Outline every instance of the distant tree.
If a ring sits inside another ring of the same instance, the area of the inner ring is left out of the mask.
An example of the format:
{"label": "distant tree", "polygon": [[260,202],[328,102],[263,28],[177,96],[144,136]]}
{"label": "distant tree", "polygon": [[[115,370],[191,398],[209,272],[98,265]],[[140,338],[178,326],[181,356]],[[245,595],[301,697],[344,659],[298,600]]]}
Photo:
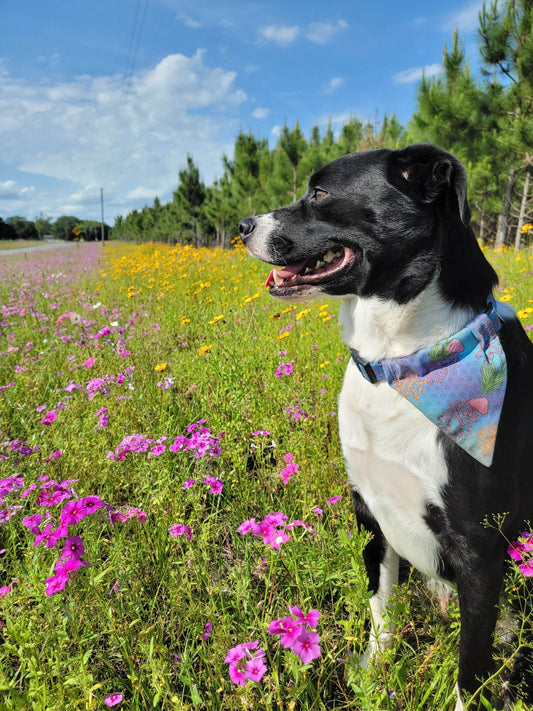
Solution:
{"label": "distant tree", "polygon": [[80,224],[79,218],[72,216],[59,216],[54,222],[52,226],[52,233],[56,239],[61,239],[67,241],[73,241],[77,236],[71,231]]}
{"label": "distant tree", "polygon": [[12,227],[16,234],[16,239],[27,240],[35,240],[39,238],[39,236],[35,227],[34,223],[20,216],[11,216],[13,217],[8,217],[6,221],[8,225]]}
{"label": "distant tree", "polygon": [[187,155],[187,168],[179,171],[179,184],[173,195],[172,211],[176,218],[178,228],[187,242],[191,242],[195,247],[199,245],[200,238],[202,214],[201,209],[206,196],[205,186],[200,179],[199,171],[193,160],[192,156]]}
{"label": "distant tree", "polygon": [[13,240],[17,239],[17,234],[15,230],[11,225],[6,222],[5,223],[1,217],[0,219],[0,240]]}
{"label": "distant tree", "polygon": [[51,218],[45,216],[41,212],[38,217],[35,219],[34,224],[38,234],[39,239],[43,239],[44,235],[52,233],[52,222]]}

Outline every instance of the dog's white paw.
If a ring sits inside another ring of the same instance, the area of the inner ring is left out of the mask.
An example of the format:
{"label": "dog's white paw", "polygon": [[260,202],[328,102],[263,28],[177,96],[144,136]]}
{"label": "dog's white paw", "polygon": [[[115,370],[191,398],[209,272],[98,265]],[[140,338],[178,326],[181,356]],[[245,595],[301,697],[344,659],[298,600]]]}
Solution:
{"label": "dog's white paw", "polygon": [[359,659],[359,667],[363,669],[367,669],[371,661],[384,651],[392,647],[393,641],[393,634],[387,630],[381,630],[378,636],[372,636],[364,652]]}

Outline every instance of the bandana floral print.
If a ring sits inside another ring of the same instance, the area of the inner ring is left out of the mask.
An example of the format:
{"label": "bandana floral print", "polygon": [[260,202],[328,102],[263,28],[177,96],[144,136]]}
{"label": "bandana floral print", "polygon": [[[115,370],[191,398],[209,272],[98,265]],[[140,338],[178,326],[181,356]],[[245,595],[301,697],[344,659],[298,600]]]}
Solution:
{"label": "bandana floral print", "polygon": [[497,333],[501,325],[494,301],[490,300],[486,310],[476,316],[463,329],[429,349],[423,349],[407,357],[387,359],[374,363],[365,363],[360,360],[356,351],[352,349],[352,357],[363,376],[371,382],[386,380],[390,386],[412,403],[443,432],[483,465],[490,466],[492,462],[497,431],[506,388],[507,374],[506,358]]}

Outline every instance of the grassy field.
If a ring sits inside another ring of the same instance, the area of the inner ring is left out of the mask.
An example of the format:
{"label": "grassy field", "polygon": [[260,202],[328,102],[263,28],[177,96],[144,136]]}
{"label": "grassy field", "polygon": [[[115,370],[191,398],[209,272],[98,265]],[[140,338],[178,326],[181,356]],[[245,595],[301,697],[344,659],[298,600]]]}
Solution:
{"label": "grassy field", "polygon": [[[0,267],[1,336],[0,383],[0,600],[0,709],[59,711],[116,707],[131,709],[275,709],[280,711],[334,709],[453,709],[459,614],[453,603],[446,619],[416,575],[396,592],[394,647],[363,672],[356,661],[364,645],[367,596],[361,553],[367,539],[355,527],[337,433],[336,402],[348,356],[337,325],[338,303],[326,300],[295,306],[273,301],[262,286],[268,268],[248,258],[241,247],[225,252],[184,247],[85,244],[76,249],[37,255]],[[499,296],[516,307],[525,327],[533,325],[533,265],[527,253],[487,252],[501,279]],[[504,676],[523,638],[513,644],[498,646],[497,666]],[[516,568],[508,581],[507,598],[519,601],[525,597],[525,580]],[[498,690],[502,683],[496,677],[487,687]]]}
{"label": "grassy field", "polygon": [[42,240],[0,240],[0,250],[5,251],[15,250],[22,249],[35,246],[39,246],[45,244]]}

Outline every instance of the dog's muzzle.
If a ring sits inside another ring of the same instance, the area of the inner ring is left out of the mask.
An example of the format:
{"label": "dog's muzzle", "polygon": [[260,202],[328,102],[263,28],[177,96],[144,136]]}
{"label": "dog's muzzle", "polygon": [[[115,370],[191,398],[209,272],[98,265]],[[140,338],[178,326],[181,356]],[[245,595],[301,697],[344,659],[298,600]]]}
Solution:
{"label": "dog's muzzle", "polygon": [[244,243],[254,230],[256,226],[256,222],[255,218],[251,217],[245,217],[240,221],[239,226],[239,230],[240,236],[243,242]]}

